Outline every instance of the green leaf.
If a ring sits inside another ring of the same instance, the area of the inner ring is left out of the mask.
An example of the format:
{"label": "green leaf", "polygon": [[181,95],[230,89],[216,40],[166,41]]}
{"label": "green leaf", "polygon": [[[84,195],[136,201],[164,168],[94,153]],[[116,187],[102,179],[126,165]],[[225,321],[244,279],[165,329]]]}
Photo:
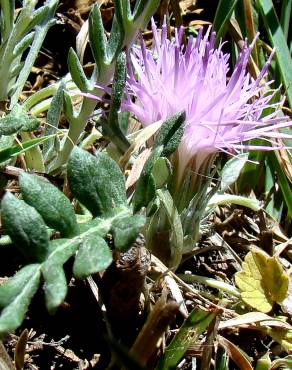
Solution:
{"label": "green leaf", "polygon": [[280,20],[281,26],[283,30],[284,35],[286,40],[288,41],[289,32],[291,16],[292,6],[292,2],[289,0],[283,0],[282,2],[281,15]]}
{"label": "green leaf", "polygon": [[223,191],[227,190],[227,188],[233,184],[238,178],[243,167],[248,159],[248,154],[244,153],[231,158],[231,159],[227,161],[222,170],[221,177],[220,190]]}
{"label": "green leaf", "polygon": [[100,74],[104,64],[107,62],[107,40],[99,7],[99,5],[95,4],[92,9],[89,16],[89,39],[92,52],[94,58]]}
{"label": "green leaf", "polygon": [[36,209],[41,215],[48,226],[59,231],[60,231],[62,237],[72,237],[78,233],[78,228],[76,218],[73,207],[66,196],[48,181],[44,178],[39,176],[33,175],[23,172],[19,178],[19,183],[22,195],[26,203],[27,203]]}
{"label": "green leaf", "polygon": [[216,32],[216,44],[218,45],[220,41],[220,40],[225,34],[228,22],[231,17],[233,11],[238,1],[239,0],[220,0],[217,6],[216,12],[213,23],[213,28]]}
{"label": "green leaf", "polygon": [[203,331],[207,329],[211,322],[216,316],[217,312],[209,311],[204,311],[195,307],[192,311],[166,349],[164,354],[160,360],[155,370],[162,370],[166,369],[169,370],[176,369],[176,366],[190,346],[195,344],[198,340]]}
{"label": "green leaf", "polygon": [[272,46],[276,49],[277,61],[285,88],[290,108],[292,108],[292,64],[291,57],[282,28],[279,22],[272,0],[257,0],[257,4],[260,10],[264,24],[269,36]]}
{"label": "green leaf", "polygon": [[31,264],[24,267],[17,272],[14,276],[10,278],[4,283],[0,285],[0,308],[3,308],[11,304],[15,297],[19,295],[23,290],[28,283],[31,278],[36,272],[40,265],[38,264]]}
{"label": "green leaf", "polygon": [[66,118],[70,121],[74,120],[75,116],[74,115],[73,103],[70,94],[65,90],[63,90],[63,111]]}
{"label": "green leaf", "polygon": [[30,275],[26,282],[27,283],[22,286],[22,290],[14,298],[9,305],[5,307],[1,313],[0,320],[0,337],[9,332],[13,331],[19,327],[22,322],[24,318],[32,298],[36,292],[39,286],[40,278],[40,270],[39,265],[32,265],[30,269]]}
{"label": "green leaf", "polygon": [[151,17],[155,12],[159,5],[160,1],[158,0],[137,0],[135,4],[135,7],[133,11],[133,18],[135,23],[140,17],[140,28],[142,29],[147,26],[147,24],[149,21]]}
{"label": "green leaf", "polygon": [[145,223],[145,217],[141,215],[130,215],[121,218],[117,218],[113,221],[111,231],[113,235],[115,248],[121,251],[124,251],[130,248],[133,243],[136,239],[141,228]]}
{"label": "green leaf", "polygon": [[64,270],[63,269],[63,265],[76,251],[80,243],[78,239],[77,240],[63,239],[58,239],[50,242],[50,249],[52,250],[49,256],[42,266],[42,273],[45,281],[45,285],[44,287],[46,304],[47,308],[50,313],[53,313],[56,309],[64,300],[66,296],[68,288],[67,287],[67,282]]}
{"label": "green leaf", "polygon": [[13,27],[14,14],[15,10],[15,0],[5,1],[7,0],[2,0],[0,1],[1,9],[1,15],[0,13],[1,21],[0,23],[1,27],[1,43],[3,44],[6,42],[10,35]]}
{"label": "green leaf", "polygon": [[[47,117],[47,123],[45,127],[45,136],[57,134],[60,117],[62,111],[63,103],[64,92],[65,84],[62,79],[57,90],[53,97],[48,110]],[[43,147],[42,154],[46,161],[47,161],[53,157],[55,153],[55,146],[56,140],[60,139],[56,136],[44,142]]]}
{"label": "green leaf", "polygon": [[145,164],[141,175],[137,183],[135,191],[132,202],[133,204],[134,213],[138,212],[143,206],[147,206],[155,197],[156,185],[154,177],[151,172],[152,172],[154,165],[159,158],[163,150],[163,146],[161,145],[155,148],[151,153]]}
{"label": "green leaf", "polygon": [[152,172],[153,178],[154,176],[155,184],[156,188],[161,188],[165,185],[166,185],[172,173],[172,169],[170,161],[166,158],[164,157],[160,157],[155,161]]}
{"label": "green leaf", "polygon": [[[37,23],[35,30],[35,36],[31,46],[28,54],[25,59],[25,64],[18,77],[14,86],[17,88],[12,92],[11,101],[11,105],[12,107],[16,105],[24,85],[27,80],[36,59],[42,46],[45,37],[50,27],[55,23],[53,19],[58,4],[58,0],[48,0],[44,6],[45,9],[40,8],[35,11],[33,15],[33,19],[30,25],[32,27],[33,22]],[[28,28],[25,32],[27,32],[32,28]]]}
{"label": "green leaf", "polygon": [[181,261],[183,249],[183,240],[184,236],[183,234],[183,230],[179,214],[176,208],[173,200],[168,190],[164,189],[157,190],[157,194],[161,202],[161,206],[165,209],[166,214],[171,227],[171,232],[172,230],[170,243],[171,249],[171,257],[169,263],[169,267],[177,267]]}
{"label": "green leaf", "polygon": [[259,201],[257,199],[247,198],[247,197],[230,194],[219,194],[217,193],[210,198],[207,205],[207,210],[215,209],[217,206],[226,204],[228,203],[240,205],[251,209],[254,211],[258,211],[261,209]]}
{"label": "green leaf", "polygon": [[179,112],[166,120],[162,125],[155,139],[154,146],[155,148],[163,144],[163,150],[161,156],[167,156],[173,153],[177,148],[181,140],[184,130],[185,117],[185,112]]}
{"label": "green leaf", "polygon": [[32,131],[36,129],[39,125],[39,121],[35,118],[30,116],[24,111],[20,105],[16,105],[10,113],[4,117],[0,119],[0,135],[10,135],[20,130],[25,131]]}
{"label": "green leaf", "polygon": [[44,19],[48,17],[49,13],[49,7],[46,5],[35,10],[31,16],[30,14],[30,20],[31,20],[24,32],[25,33],[29,32],[32,29],[38,24],[41,23]]}
{"label": "green leaf", "polygon": [[76,278],[84,278],[94,273],[96,273],[107,268],[112,261],[112,255],[108,246],[104,239],[100,237],[99,233],[93,233],[84,239],[79,249],[74,262],[73,269],[73,273]]}
{"label": "green leaf", "polygon": [[18,55],[22,55],[22,54],[30,45],[34,38],[35,34],[35,32],[33,31],[26,35],[16,46],[13,52],[14,56],[17,57]]}
{"label": "green leaf", "polygon": [[113,82],[111,97],[111,101],[110,110],[108,118],[107,125],[104,125],[103,128],[110,138],[123,153],[128,149],[130,145],[127,139],[121,129],[119,125],[118,113],[120,109],[121,103],[123,97],[126,77],[126,56],[125,52],[121,52],[118,56],[116,63],[115,72]]}
{"label": "green leaf", "polygon": [[18,199],[8,192],[4,197],[1,204],[3,224],[8,234],[17,247],[29,260],[39,262],[44,261],[47,255],[49,241],[46,226],[40,214],[32,207],[27,204],[23,201]]}
{"label": "green leaf", "polygon": [[133,207],[134,213],[138,212],[143,206],[147,206],[152,200],[155,196],[156,187],[155,185],[155,181],[153,176],[150,172],[150,174],[142,174],[138,181],[133,198]]}
{"label": "green leaf", "polygon": [[124,30],[123,19],[121,22],[117,10],[115,6],[115,14],[112,22],[112,26],[107,46],[107,51],[109,63],[113,63],[117,56],[120,51],[121,51],[124,39],[125,32]]}
{"label": "green leaf", "polygon": [[101,152],[94,156],[83,150],[76,147],[72,152],[68,164],[68,180],[70,188],[75,197],[95,216],[103,216],[116,214],[118,208],[127,209],[127,200],[124,179],[123,175],[116,162],[107,155]]}
{"label": "green leaf", "polygon": [[[24,62],[20,62],[20,63],[11,67],[10,73],[10,77],[12,80],[12,78],[17,76],[20,72],[22,69],[24,65]],[[9,94],[10,92],[11,94],[14,89],[14,85],[9,92]]]}
{"label": "green leaf", "polygon": [[[14,139],[13,135],[9,136],[1,136],[0,139],[0,154],[1,152],[1,151],[5,150],[9,149],[8,150],[12,147],[14,143]],[[6,166],[7,165],[11,164],[12,160],[13,159],[9,159],[3,162],[0,161],[0,168],[2,168]]]}
{"label": "green leaf", "polygon": [[250,306],[264,313],[270,312],[275,302],[280,303],[287,297],[288,287],[289,280],[281,265],[276,257],[272,257],[260,250],[253,250],[246,255],[246,256],[242,266],[243,270],[235,274],[235,281],[241,292],[241,299]]}
{"label": "green leaf", "polygon": [[70,48],[69,50],[67,63],[68,65],[69,71],[71,75],[73,80],[78,88],[83,92],[87,92],[91,89],[91,85],[85,74],[82,66],[77,55],[73,49],[74,48]]}
{"label": "green leaf", "polygon": [[55,137],[55,135],[49,135],[51,136],[47,136],[33,139],[29,140],[26,141],[21,144],[15,145],[2,150],[0,150],[0,163],[2,163],[8,160],[17,155],[22,153],[43,143],[53,137]]}

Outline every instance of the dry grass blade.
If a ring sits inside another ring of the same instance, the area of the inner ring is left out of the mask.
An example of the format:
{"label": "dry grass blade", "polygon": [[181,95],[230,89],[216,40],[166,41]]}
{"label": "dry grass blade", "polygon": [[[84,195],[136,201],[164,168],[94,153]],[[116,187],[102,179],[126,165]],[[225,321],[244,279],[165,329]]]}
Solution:
{"label": "dry grass blade", "polygon": [[151,153],[151,149],[147,148],[145,150],[141,152],[135,161],[133,165],[130,173],[126,181],[126,189],[128,189],[130,188],[136,183],[140,176],[142,172],[144,166],[148,158]]}
{"label": "dry grass blade", "polygon": [[21,334],[17,342],[15,349],[14,358],[15,366],[17,370],[22,370],[24,366],[25,358],[25,354],[28,337],[28,331],[26,328]]}
{"label": "dry grass blade", "polygon": [[178,303],[180,312],[183,316],[185,319],[188,315],[188,311],[183,297],[179,287],[175,280],[170,276],[169,275],[165,275],[164,278],[165,282],[171,293],[174,300]]}
{"label": "dry grass blade", "polygon": [[15,370],[15,368],[4,346],[0,340],[0,369],[3,370]]}
{"label": "dry grass blade", "polygon": [[225,338],[221,336],[218,336],[217,338],[219,345],[223,347],[230,357],[235,363],[239,368],[241,370],[253,370],[253,368],[251,364],[248,360],[238,348],[231,342]]}
{"label": "dry grass blade", "polygon": [[291,329],[291,326],[287,323],[279,319],[272,318],[272,317],[264,313],[260,312],[250,312],[248,313],[247,313],[220,323],[219,326],[219,330],[222,329],[239,326],[246,325],[254,327],[255,324],[263,322],[268,323],[269,326],[273,326],[282,328]]}
{"label": "dry grass blade", "polygon": [[206,339],[203,345],[203,349],[201,366],[201,370],[208,369],[211,367],[211,363],[214,345],[215,339],[217,335],[217,333],[220,321],[220,317],[218,314],[213,320],[209,326],[207,332]]}
{"label": "dry grass blade", "polygon": [[126,152],[121,158],[119,161],[119,166],[124,167],[133,153],[135,151],[140,147],[157,132],[160,128],[163,122],[164,121],[160,120],[141,130],[132,143]]}
{"label": "dry grass blade", "polygon": [[147,320],[139,334],[130,351],[130,354],[138,361],[140,365],[145,366],[151,357],[155,354],[157,350],[162,336],[171,322],[175,319],[176,314],[178,313],[179,307],[177,303],[173,301],[169,302],[166,302],[166,294],[163,294],[162,296],[155,305]]}
{"label": "dry grass blade", "polygon": [[275,153],[281,167],[285,173],[290,183],[292,184],[292,161],[291,154],[285,149],[281,149],[275,152]]}

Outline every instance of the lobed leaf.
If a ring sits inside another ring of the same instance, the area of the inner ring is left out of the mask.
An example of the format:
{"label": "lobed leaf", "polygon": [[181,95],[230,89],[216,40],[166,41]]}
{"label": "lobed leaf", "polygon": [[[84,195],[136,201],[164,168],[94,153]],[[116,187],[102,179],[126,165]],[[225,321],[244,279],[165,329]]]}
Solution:
{"label": "lobed leaf", "polygon": [[131,244],[135,241],[141,228],[145,223],[145,217],[141,215],[129,215],[119,218],[115,219],[112,224],[111,231],[113,235],[115,248],[121,251],[125,251],[130,248]]}
{"label": "lobed leaf", "polygon": [[[57,134],[60,118],[64,102],[64,95],[65,83],[62,79],[57,90],[53,97],[48,110],[47,117],[47,123],[45,127],[45,136]],[[56,150],[55,146],[59,139],[56,135],[43,143],[42,155],[43,155],[45,161],[48,162],[56,155]]]}
{"label": "lobed leaf", "polygon": [[68,180],[70,188],[75,197],[95,216],[107,216],[114,215],[119,208],[127,209],[127,200],[124,179],[123,175],[116,162],[107,155],[101,152],[94,156],[85,151],[76,147],[72,152],[68,164]]}
{"label": "lobed leaf", "polygon": [[92,9],[89,16],[89,39],[91,48],[99,73],[101,73],[103,65],[107,62],[107,40],[100,11],[99,5],[95,4]]}
{"label": "lobed leaf", "polygon": [[33,40],[35,35],[35,31],[33,31],[29,33],[15,46],[13,53],[15,57],[22,54],[30,45]]}
{"label": "lobed leaf", "polygon": [[23,201],[18,199],[10,193],[6,193],[1,204],[3,224],[8,234],[13,242],[26,258],[32,261],[41,262],[45,260],[48,251],[49,241],[47,230],[44,222],[40,214],[32,207],[27,204]]}
{"label": "lobed leaf", "polygon": [[98,233],[93,233],[83,240],[74,261],[73,269],[73,273],[76,278],[84,278],[92,274],[96,273],[105,269],[109,266],[112,261],[112,255],[107,243],[105,241]]}
{"label": "lobed leaf", "polygon": [[0,285],[0,308],[3,308],[11,304],[15,297],[19,295],[23,290],[31,278],[36,272],[40,265],[38,264],[30,264],[20,269],[12,278],[11,276],[7,281]]}
{"label": "lobed leaf", "polygon": [[288,284],[289,280],[287,275],[284,271],[277,258],[278,257],[271,257],[261,250],[253,250],[246,255],[246,256],[242,266],[243,270],[235,274],[235,281],[241,292],[241,297],[244,302],[250,306],[264,313],[271,311],[274,303],[281,303],[286,297],[288,290]]}
{"label": "lobed leaf", "polygon": [[[34,295],[39,287],[40,277],[40,270],[39,265],[35,264],[36,265],[31,265],[29,273],[31,275],[27,279],[25,284],[23,284],[22,289],[11,301],[8,306],[5,307],[1,313],[0,320],[0,337],[7,333],[12,331],[16,329],[22,322],[24,318],[31,300]],[[19,276],[15,275],[12,279],[16,278],[18,280]]]}
{"label": "lobed leaf", "polygon": [[47,180],[41,177],[23,172],[19,178],[19,183],[22,195],[26,203],[35,208],[40,214],[48,226],[59,231],[60,231],[62,237],[72,237],[78,233],[78,228],[76,218],[73,207],[67,197]]}
{"label": "lobed leaf", "polygon": [[[27,56],[26,57],[24,66],[19,75],[14,86],[13,92],[11,92],[11,105],[12,107],[16,105],[25,83],[31,71],[35,61],[38,55],[42,45],[45,37],[50,27],[55,23],[53,18],[58,4],[58,0],[48,0],[44,6],[37,9],[33,14],[32,21],[24,31],[24,33],[28,33],[30,29],[36,25],[36,31],[35,36]],[[28,16],[31,17],[31,14]]]}
{"label": "lobed leaf", "polygon": [[151,17],[155,12],[159,5],[160,1],[158,0],[137,0],[133,11],[133,19],[136,23],[139,19],[140,27],[141,28],[147,27],[146,26],[149,21]]}
{"label": "lobed leaf", "polygon": [[109,61],[113,62],[116,58],[118,53],[121,51],[125,35],[125,31],[124,24],[125,17],[123,15],[122,6],[121,1],[115,0],[114,0],[115,14],[113,18],[111,30],[110,35],[108,41],[107,50]]}
{"label": "lobed leaf", "polygon": [[0,135],[10,135],[15,133],[20,130],[25,131],[32,131],[36,129],[39,125],[39,121],[35,118],[30,116],[23,110],[21,106],[17,105],[11,112],[4,117],[0,119]]}
{"label": "lobed leaf", "polygon": [[122,99],[124,94],[124,90],[126,77],[126,55],[123,51],[117,56],[115,71],[114,75],[111,95],[111,99],[110,110],[107,122],[103,127],[105,133],[107,133],[110,138],[122,152],[126,152],[130,145],[126,137],[120,127],[119,122],[118,113],[120,109]]}
{"label": "lobed leaf", "polygon": [[71,75],[73,80],[78,88],[83,92],[87,92],[91,89],[91,85],[85,74],[82,66],[77,55],[73,49],[74,48],[70,48],[69,50],[67,63],[68,65],[69,71]]}
{"label": "lobed leaf", "polygon": [[46,306],[49,312],[53,313],[56,309],[64,300],[66,296],[68,288],[67,287],[67,282],[64,270],[63,265],[76,251],[80,243],[78,239],[77,240],[63,239],[57,239],[50,242],[51,253],[47,259],[43,264],[41,269],[45,282],[44,290],[45,294]]}

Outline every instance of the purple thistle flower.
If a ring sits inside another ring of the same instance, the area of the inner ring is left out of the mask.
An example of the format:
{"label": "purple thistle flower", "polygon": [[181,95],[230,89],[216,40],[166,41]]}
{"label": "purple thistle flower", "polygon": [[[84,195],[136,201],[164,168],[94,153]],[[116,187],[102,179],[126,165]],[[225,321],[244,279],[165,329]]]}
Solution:
{"label": "purple thistle flower", "polygon": [[[180,111],[185,110],[186,114],[186,122],[185,131],[178,150],[179,162],[179,172],[180,178],[191,159],[194,170],[198,171],[206,159],[220,151],[235,154],[245,149],[271,150],[282,147],[275,139],[292,137],[277,130],[292,125],[285,117],[279,118],[278,113],[281,103],[269,104],[275,92],[267,92],[270,82],[264,82],[263,78],[267,71],[272,55],[257,78],[253,79],[247,71],[247,64],[255,41],[249,46],[245,45],[239,56],[229,80],[227,76],[229,69],[228,59],[229,55],[222,52],[222,43],[217,50],[214,46],[215,42],[215,34],[210,32],[210,27],[204,37],[201,28],[196,39],[189,37],[186,47],[182,44],[183,28],[176,29],[174,40],[168,40],[165,21],[159,33],[152,19],[152,27],[154,43],[152,50],[146,49],[143,39],[141,39],[140,47],[133,47],[130,56],[126,97],[122,108],[133,113],[145,127],[159,120],[163,120]],[[256,138],[261,138],[268,141],[267,145],[257,146],[248,145],[247,141]],[[272,108],[272,113],[262,117],[263,109]]]}

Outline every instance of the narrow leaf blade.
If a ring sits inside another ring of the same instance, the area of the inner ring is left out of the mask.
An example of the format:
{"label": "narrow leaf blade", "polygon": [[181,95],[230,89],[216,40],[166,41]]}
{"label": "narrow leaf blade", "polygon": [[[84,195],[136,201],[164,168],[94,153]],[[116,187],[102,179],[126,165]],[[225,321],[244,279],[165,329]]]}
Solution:
{"label": "narrow leaf blade", "polygon": [[208,327],[211,322],[216,316],[218,312],[214,311],[204,311],[200,309],[195,308],[190,314],[181,327],[178,332],[173,339],[166,349],[164,354],[158,364],[156,370],[170,369],[168,370],[175,369],[178,363],[191,344],[194,344],[198,339],[200,334]]}

